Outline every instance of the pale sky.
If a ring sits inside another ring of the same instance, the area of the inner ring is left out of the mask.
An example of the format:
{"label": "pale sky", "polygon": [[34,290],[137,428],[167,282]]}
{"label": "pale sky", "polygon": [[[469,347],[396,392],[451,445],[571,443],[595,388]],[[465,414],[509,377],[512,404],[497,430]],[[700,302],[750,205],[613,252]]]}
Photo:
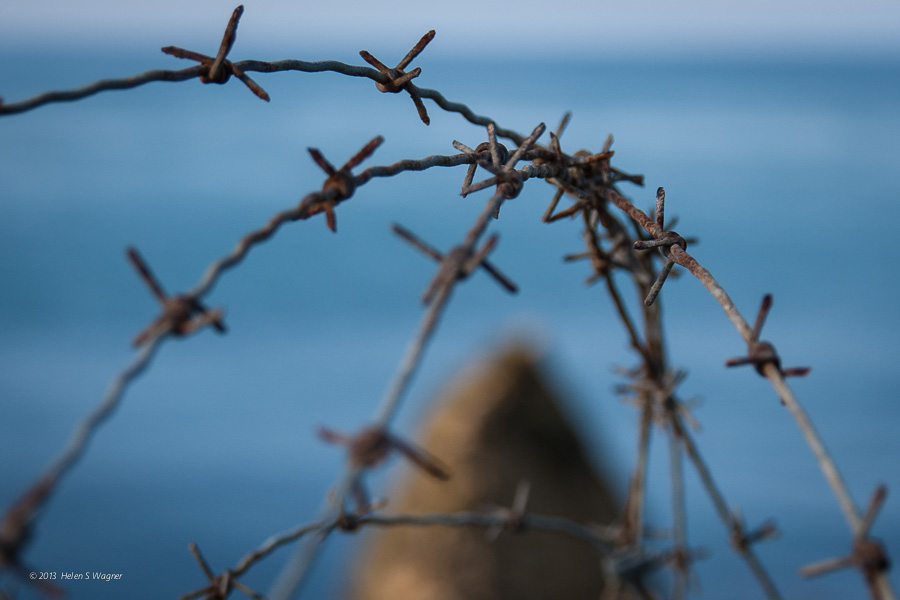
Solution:
{"label": "pale sky", "polygon": [[[305,2],[282,0],[247,0],[238,39],[250,48],[295,46],[327,49],[345,47],[347,39],[371,40],[378,35],[400,46],[411,46],[427,29],[436,29],[439,36],[428,51],[443,54],[489,52],[508,58],[524,47],[535,49],[526,56],[603,51],[658,54],[663,53],[705,52],[710,50],[768,52],[795,51],[895,55],[900,51],[900,0],[762,0],[734,2],[719,0],[686,0],[679,2],[648,0],[610,2],[585,0],[453,1],[432,4],[410,0]],[[34,43],[111,43],[151,41],[155,44],[176,44],[219,36],[238,0],[31,0],[27,2],[4,0],[0,13],[0,44],[27,39]]]}

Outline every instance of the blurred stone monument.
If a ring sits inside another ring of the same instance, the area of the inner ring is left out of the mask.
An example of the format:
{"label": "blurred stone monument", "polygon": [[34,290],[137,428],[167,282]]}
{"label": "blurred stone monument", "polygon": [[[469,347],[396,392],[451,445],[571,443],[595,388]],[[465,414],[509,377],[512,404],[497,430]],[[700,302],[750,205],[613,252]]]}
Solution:
{"label": "blurred stone monument", "polygon": [[[384,513],[421,514],[484,510],[489,505],[510,507],[520,481],[531,483],[527,512],[564,517],[583,524],[612,522],[620,510],[608,476],[593,465],[558,397],[543,375],[535,352],[517,344],[480,360],[455,379],[436,404],[417,437],[417,443],[449,465],[453,477],[444,483],[410,469],[404,480],[386,494],[389,501]],[[529,529],[520,533],[503,532],[493,540],[482,527],[400,526],[383,529],[366,528],[364,543],[355,560],[357,567],[345,597],[363,600],[458,600],[537,599],[598,600],[603,586],[599,551],[584,541],[563,534]]]}

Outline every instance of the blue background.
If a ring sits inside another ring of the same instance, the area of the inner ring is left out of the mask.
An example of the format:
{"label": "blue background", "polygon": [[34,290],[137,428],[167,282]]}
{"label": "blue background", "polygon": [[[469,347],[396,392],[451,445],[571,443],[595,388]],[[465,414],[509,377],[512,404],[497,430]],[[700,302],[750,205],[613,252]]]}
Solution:
{"label": "blue background", "polygon": [[[881,481],[891,492],[873,531],[900,557],[897,381],[898,337],[896,243],[900,61],[862,56],[749,54],[593,60],[455,58],[426,51],[415,63],[425,72],[417,82],[523,133],[574,111],[562,148],[598,150],[613,132],[616,167],[646,174],[646,188],[624,188],[646,210],[660,185],[667,187],[667,215],[680,215],[679,233],[701,238],[690,251],[715,275],[751,321],[764,292],[776,298],[763,335],[775,343],[786,365],[812,365],[812,375],[793,382],[861,506]],[[319,218],[287,226],[220,281],[208,303],[226,308],[229,333],[167,343],[44,511],[25,559],[38,570],[122,572],[122,582],[69,584],[72,598],[172,597],[203,585],[204,579],[185,548],[196,540],[215,570],[230,566],[270,535],[310,520],[341,466],[342,454],[314,438],[318,425],[353,431],[372,414],[420,318],[419,296],[435,267],[389,232],[396,220],[443,249],[459,241],[483,205],[485,193],[459,198],[463,169],[434,169],[370,182],[339,208],[337,236]],[[453,151],[454,138],[474,147],[486,133],[427,101],[433,125],[419,123],[409,97],[378,94],[370,81],[329,74],[256,75],[274,100],[265,105],[239,84],[157,83],[0,119],[0,503],[4,508],[60,451],[78,420],[98,402],[111,378],[131,360],[130,338],[157,314],[157,305],[124,259],[124,247],[136,244],[169,292],[187,289],[242,236],[321,185],[322,175],[305,150],[314,145],[338,165],[376,134],[387,139],[366,165]],[[599,459],[613,467],[623,487],[633,460],[637,414],[614,397],[615,365],[632,365],[627,342],[603,289],[585,287],[586,264],[562,265],[561,256],[582,248],[578,222],[540,223],[553,189],[537,180],[503,210],[494,260],[522,289],[509,297],[481,273],[458,289],[398,421],[409,432],[456,369],[507,339],[526,336],[543,346],[551,376],[571,397],[570,408]],[[850,571],[806,582],[795,573],[801,565],[848,552],[849,530],[796,427],[766,382],[749,370],[725,370],[724,360],[745,350],[739,336],[700,283],[688,275],[667,284],[663,296],[666,337],[673,364],[690,372],[681,397],[701,397],[699,444],[728,500],[752,524],[776,518],[783,536],[758,550],[788,598],[864,597],[861,577]],[[51,89],[178,64],[144,43],[110,53],[101,47],[0,47],[0,93],[8,102]],[[704,597],[761,597],[743,563],[727,548],[726,535],[691,468],[687,467],[689,541],[712,554],[696,568]],[[331,542],[306,597],[333,595],[359,541],[351,537]],[[651,524],[669,525],[665,443],[655,445],[651,474]],[[265,592],[288,553],[283,552],[253,568],[245,581]],[[382,491],[400,470],[395,464],[374,479]],[[234,57],[283,58],[294,54],[242,54]],[[384,60],[403,55],[399,45]]]}

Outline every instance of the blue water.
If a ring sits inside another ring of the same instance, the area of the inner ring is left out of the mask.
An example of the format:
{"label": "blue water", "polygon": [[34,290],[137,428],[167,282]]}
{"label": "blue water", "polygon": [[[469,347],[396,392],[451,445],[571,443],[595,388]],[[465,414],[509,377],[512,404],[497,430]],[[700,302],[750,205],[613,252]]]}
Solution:
{"label": "blue water", "polygon": [[[766,60],[546,63],[427,59],[419,82],[525,133],[543,120],[552,128],[567,109],[574,113],[562,147],[599,149],[608,133],[614,133],[615,166],[647,175],[647,187],[626,189],[646,209],[659,185],[667,187],[667,214],[680,216],[679,233],[701,238],[693,253],[720,280],[749,319],[766,291],[776,298],[763,335],[775,342],[786,365],[812,365],[813,374],[795,385],[861,506],[878,483],[887,482],[891,493],[873,531],[900,558],[900,482],[896,359],[900,350],[894,213],[899,202],[900,63],[851,60]],[[341,452],[314,439],[319,424],[352,431],[372,414],[422,314],[418,299],[435,266],[389,234],[389,223],[398,221],[443,249],[458,241],[482,207],[484,195],[457,196],[463,170],[436,169],[369,183],[338,210],[338,235],[329,232],[320,218],[290,225],[221,280],[208,304],[227,308],[228,336],[203,335],[167,344],[45,510],[24,559],[38,570],[122,572],[119,582],[71,582],[72,598],[173,597],[203,585],[205,579],[186,550],[196,540],[215,570],[226,568],[270,535],[310,520],[341,465]],[[62,448],[70,432],[132,355],[128,343],[158,309],[124,258],[124,247],[136,244],[170,292],[188,288],[245,233],[321,185],[322,175],[305,150],[314,145],[338,165],[376,134],[387,138],[367,165],[452,151],[453,138],[474,147],[485,132],[427,102],[433,125],[422,126],[408,97],[377,94],[370,82],[333,74],[257,76],[274,100],[265,105],[240,85],[155,84],[0,119],[0,506],[6,506]],[[409,431],[456,369],[506,337],[523,334],[540,340],[591,445],[624,483],[633,460],[636,414],[614,397],[614,367],[635,362],[602,289],[584,287],[585,265],[562,265],[560,256],[581,249],[577,223],[539,223],[553,190],[536,181],[503,210],[494,260],[523,290],[511,298],[480,274],[458,289],[400,417],[400,429]],[[861,578],[852,571],[806,582],[795,573],[801,565],[847,552],[849,531],[801,436],[767,384],[749,370],[725,371],[723,361],[742,352],[742,342],[701,284],[686,276],[667,284],[663,296],[668,346],[675,366],[690,370],[680,394],[701,397],[699,444],[729,502],[752,524],[774,517],[784,535],[758,549],[783,593],[790,598],[864,597]],[[138,51],[112,57],[93,52],[18,52],[5,48],[0,63],[0,95],[9,102],[47,90],[172,64]],[[704,597],[760,598],[744,565],[728,550],[725,532],[688,466],[689,539],[711,553],[696,569]],[[310,598],[334,595],[357,539],[332,542],[307,591]],[[651,478],[652,524],[669,525],[666,444],[655,444]],[[288,553],[283,551],[254,568],[245,581],[265,592]],[[398,472],[395,466],[376,478],[382,487]]]}

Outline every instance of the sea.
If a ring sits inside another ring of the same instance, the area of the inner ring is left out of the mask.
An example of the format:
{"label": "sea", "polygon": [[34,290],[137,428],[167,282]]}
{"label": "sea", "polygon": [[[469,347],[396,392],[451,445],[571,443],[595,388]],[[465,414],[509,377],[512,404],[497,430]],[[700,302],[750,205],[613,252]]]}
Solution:
{"label": "sea", "polygon": [[[541,122],[554,131],[566,111],[573,114],[560,142],[564,151],[599,150],[611,133],[614,167],[646,177],[644,187],[622,183],[622,192],[647,211],[661,185],[679,234],[699,239],[688,250],[716,277],[751,323],[764,293],[775,299],[762,336],[776,345],[784,366],[811,366],[809,377],[790,381],[862,510],[882,482],[889,494],[870,531],[900,560],[900,330],[897,223],[900,199],[900,59],[894,56],[740,54],[649,58],[540,57],[420,56],[418,85],[435,89],[503,126],[526,134]],[[209,331],[165,343],[39,515],[22,560],[28,571],[54,574],[73,599],[176,598],[209,583],[187,549],[194,541],[216,572],[229,567],[272,535],[311,521],[340,472],[345,455],[315,436],[320,425],[351,433],[371,420],[424,313],[420,298],[437,265],[390,233],[397,222],[444,251],[461,241],[489,194],[459,195],[465,167],[410,172],[370,181],[337,209],[337,234],[328,230],[322,216],[286,225],[222,278],[205,301],[226,311],[227,335]],[[380,94],[370,80],[329,73],[250,74],[273,98],[263,103],[235,79],[223,86],[158,82],[0,118],[0,507],[6,507],[46,468],[135,353],[129,341],[158,315],[159,306],[126,260],[125,248],[136,246],[169,294],[189,289],[246,234],[321,187],[325,177],[306,149],[317,148],[337,168],[378,134],[386,140],[359,168],[455,151],[454,139],[472,147],[486,139],[486,130],[425,100],[432,125],[420,123],[408,94]],[[588,264],[561,259],[582,249],[580,221],[540,222],[554,188],[535,179],[488,228],[500,238],[491,260],[521,288],[511,296],[480,272],[456,289],[400,410],[394,430],[412,436],[440,391],[461,368],[516,340],[534,344],[595,460],[610,467],[621,491],[636,461],[638,414],[614,392],[635,357],[602,285],[587,286]],[[807,581],[797,573],[803,565],[849,553],[853,536],[794,420],[752,368],[725,369],[725,361],[746,351],[743,341],[700,282],[684,271],[661,294],[666,346],[673,367],[688,372],[678,391],[698,421],[697,444],[729,506],[752,528],[773,518],[781,535],[755,548],[785,598],[864,598],[868,593],[858,572],[846,570]],[[52,89],[70,89],[100,79],[183,65],[146,48],[3,47],[0,53],[0,96],[9,103]],[[705,555],[692,568],[692,597],[737,599],[764,597],[746,567],[729,547],[727,533],[691,464],[685,464],[688,542]],[[337,599],[368,534],[329,539],[301,597]],[[664,530],[672,525],[666,433],[657,428],[651,450],[647,523]],[[243,581],[265,594],[293,550],[282,549],[252,568]],[[376,495],[384,495],[405,467],[396,461],[370,478]],[[32,586],[4,575],[0,589],[22,600],[42,597]],[[122,577],[63,581],[62,575],[96,572]],[[624,278],[619,283],[634,310],[639,299]]]}

